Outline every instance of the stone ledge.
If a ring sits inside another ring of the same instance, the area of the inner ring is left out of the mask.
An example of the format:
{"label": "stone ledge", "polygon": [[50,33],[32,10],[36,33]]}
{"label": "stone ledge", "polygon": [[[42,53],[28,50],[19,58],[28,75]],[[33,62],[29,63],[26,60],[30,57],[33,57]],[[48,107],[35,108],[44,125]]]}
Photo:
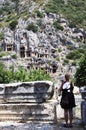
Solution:
{"label": "stone ledge", "polygon": [[52,82],[48,81],[35,81],[33,82],[24,82],[20,83],[6,84],[0,84],[0,102],[4,103],[9,102],[7,103],[12,102],[30,102],[28,103],[33,102],[31,103],[35,102],[42,103],[40,102],[45,102],[46,100],[50,100],[52,97],[54,93],[54,86]]}
{"label": "stone ledge", "polygon": [[15,121],[20,122],[18,121],[23,121],[28,122],[26,121],[41,122],[48,122],[55,123],[56,116],[55,111],[55,105],[51,103],[35,104],[24,103],[20,104],[16,104],[12,103],[14,104],[10,103],[12,104],[0,104],[0,121],[9,121],[7,120],[11,121]]}

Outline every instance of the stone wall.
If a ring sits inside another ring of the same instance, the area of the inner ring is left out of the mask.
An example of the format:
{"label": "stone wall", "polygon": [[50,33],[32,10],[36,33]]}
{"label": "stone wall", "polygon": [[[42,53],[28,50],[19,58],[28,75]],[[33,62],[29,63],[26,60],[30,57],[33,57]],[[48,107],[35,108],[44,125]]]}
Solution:
{"label": "stone wall", "polygon": [[25,122],[34,122],[39,123],[37,122],[48,123],[55,123],[56,121],[56,109],[54,104],[51,100],[54,93],[54,84],[52,82],[48,81],[37,81],[33,82],[26,82],[20,83],[4,84],[0,84],[0,120],[3,121],[8,121]]}

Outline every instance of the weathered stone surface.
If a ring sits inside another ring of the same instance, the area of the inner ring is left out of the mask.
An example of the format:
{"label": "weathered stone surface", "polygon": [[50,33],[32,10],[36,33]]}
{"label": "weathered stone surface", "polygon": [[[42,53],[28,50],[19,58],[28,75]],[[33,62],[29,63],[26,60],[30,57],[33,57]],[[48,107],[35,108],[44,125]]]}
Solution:
{"label": "weathered stone surface", "polygon": [[86,86],[83,86],[80,91],[81,93],[82,99],[83,99],[85,100],[81,102],[81,113],[82,121],[86,126]]}
{"label": "weathered stone surface", "polygon": [[83,86],[80,91],[82,96],[82,99],[86,100],[86,86]]}
{"label": "weathered stone surface", "polygon": [[4,102],[5,90],[5,88],[3,84],[0,86],[0,102]]}
{"label": "weathered stone surface", "polygon": [[81,104],[81,113],[82,121],[86,126],[86,101],[82,101]]}
{"label": "weathered stone surface", "polygon": [[28,82],[18,83],[8,84],[0,85],[0,98],[1,96],[0,100],[3,102],[28,102],[32,103],[30,102],[35,102],[39,103],[44,102],[47,100],[51,99],[53,95],[54,89],[53,83],[49,81],[39,81],[41,82],[34,81],[36,82]]}
{"label": "weathered stone surface", "polygon": [[7,121],[26,122],[43,123],[55,123],[56,121],[56,108],[55,103],[51,103],[53,102],[49,99],[51,99],[54,93],[54,84],[52,82],[48,81],[36,81],[32,82],[26,82],[20,83],[4,84],[0,84],[0,121]]}
{"label": "weathered stone surface", "polygon": [[21,121],[27,122],[25,121],[29,122],[34,121],[32,122],[39,123],[37,122],[41,123],[42,122],[47,123],[51,122],[49,123],[55,123],[55,119],[56,119],[55,115],[54,111],[55,113],[55,107],[54,105],[50,103],[38,104],[32,104],[26,103],[18,104],[14,104],[10,103],[12,104],[0,104],[0,120],[3,121],[8,121],[6,120],[12,121],[22,122]]}

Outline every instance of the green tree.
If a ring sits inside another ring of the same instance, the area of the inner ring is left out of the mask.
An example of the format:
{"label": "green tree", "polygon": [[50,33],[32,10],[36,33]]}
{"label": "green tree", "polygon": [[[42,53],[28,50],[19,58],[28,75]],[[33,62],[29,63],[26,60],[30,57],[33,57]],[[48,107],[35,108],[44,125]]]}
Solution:
{"label": "green tree", "polygon": [[75,77],[76,81],[76,85],[80,87],[86,85],[86,51],[84,55],[81,59],[79,65],[79,67],[76,72]]}
{"label": "green tree", "polygon": [[31,81],[32,81],[36,80],[34,81],[43,80],[51,80],[51,78],[49,74],[48,73],[47,75],[45,70],[32,70],[30,73],[30,77]]}
{"label": "green tree", "polygon": [[30,71],[20,66],[19,66],[18,70],[16,70],[15,72],[14,67],[13,65],[10,66],[10,70],[7,70],[5,65],[1,62],[0,63],[0,83],[4,83],[15,82],[21,81],[22,82],[34,81],[43,80],[51,80],[51,78],[49,74],[48,73],[47,75],[45,70],[30,70]]}
{"label": "green tree", "polygon": [[25,78],[27,74],[27,72],[23,67],[19,66],[18,70],[14,73],[14,81],[25,81]]}
{"label": "green tree", "polygon": [[5,67],[5,66],[1,61],[0,64],[0,83],[9,83],[9,72]]}

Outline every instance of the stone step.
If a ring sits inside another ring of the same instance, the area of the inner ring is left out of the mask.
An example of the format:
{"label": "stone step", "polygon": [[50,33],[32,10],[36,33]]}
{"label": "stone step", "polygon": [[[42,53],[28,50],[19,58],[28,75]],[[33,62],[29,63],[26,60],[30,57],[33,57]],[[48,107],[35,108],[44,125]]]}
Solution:
{"label": "stone step", "polygon": [[18,103],[22,102],[23,103],[28,103],[26,102],[31,103],[38,103],[36,102],[42,103],[46,101],[46,99],[42,98],[33,98],[35,97],[31,98],[29,95],[28,97],[22,96],[21,97],[12,95],[12,97],[3,99],[0,99],[0,102],[3,103],[8,103],[6,102],[10,103],[15,102],[13,103]]}
{"label": "stone step", "polygon": [[55,112],[55,106],[53,105],[49,102],[47,105],[47,103],[39,104],[31,104],[27,103],[13,104],[15,103],[11,104],[13,103],[9,104],[0,104],[0,121],[23,121],[21,120],[27,121],[31,121],[36,122],[40,121],[41,122],[46,122],[44,121],[48,122],[55,123],[55,119],[56,119],[55,115],[57,115],[53,112]]}
{"label": "stone step", "polygon": [[41,115],[37,117],[37,114],[35,118],[34,114],[33,117],[30,117],[30,115],[0,115],[1,116],[3,117],[0,117],[0,121],[7,121],[5,120],[16,121],[14,120],[19,121],[20,120],[33,121],[53,121],[52,117],[50,120],[50,118],[46,116],[43,118],[42,115]]}

